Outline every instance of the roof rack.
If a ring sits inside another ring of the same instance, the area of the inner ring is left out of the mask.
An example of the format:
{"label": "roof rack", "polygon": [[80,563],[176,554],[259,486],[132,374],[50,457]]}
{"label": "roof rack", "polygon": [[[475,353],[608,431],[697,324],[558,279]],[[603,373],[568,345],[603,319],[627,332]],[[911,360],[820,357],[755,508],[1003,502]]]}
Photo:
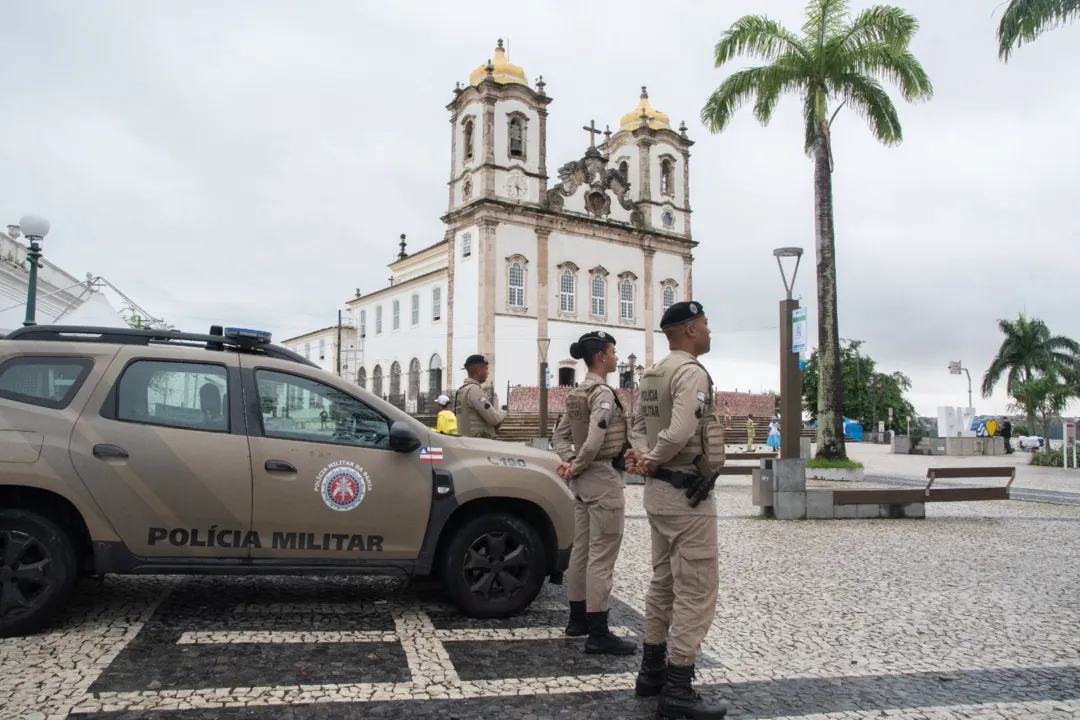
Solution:
{"label": "roof rack", "polygon": [[3,339],[8,341],[25,340],[114,344],[149,346],[155,344],[195,347],[218,351],[227,350],[262,355],[272,358],[295,362],[313,367],[319,367],[313,361],[283,347],[269,343],[254,335],[255,331],[248,331],[230,328],[231,334],[225,335],[221,326],[212,326],[209,334],[187,333],[175,330],[53,325],[34,325],[16,329],[6,335]]}

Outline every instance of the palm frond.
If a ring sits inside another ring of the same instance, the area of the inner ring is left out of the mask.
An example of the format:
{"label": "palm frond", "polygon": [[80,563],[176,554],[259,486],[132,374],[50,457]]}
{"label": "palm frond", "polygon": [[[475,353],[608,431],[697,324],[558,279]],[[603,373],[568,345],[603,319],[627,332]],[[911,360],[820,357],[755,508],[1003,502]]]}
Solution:
{"label": "palm frond", "polygon": [[897,48],[907,48],[919,27],[919,23],[915,17],[901,8],[883,5],[868,8],[858,15],[844,33],[838,35],[828,43],[828,49],[837,52],[856,49],[867,44],[880,43],[891,45]]}
{"label": "palm frond", "polygon": [[1030,42],[1046,31],[1062,26],[1080,17],[1080,0],[1011,0],[1000,21],[997,33],[999,44],[999,58],[1007,63],[1014,49],[1019,47],[1025,42]]}
{"label": "palm frond", "polygon": [[764,16],[754,16],[748,15],[739,19],[723,34],[714,49],[714,57],[715,67],[719,68],[734,57],[744,55],[757,56],[764,60],[772,60],[784,54],[794,53],[807,57],[807,50],[798,37],[776,22]]}
{"label": "palm frond", "polygon": [[763,125],[767,125],[770,121],[774,110],[780,98],[784,93],[799,90],[805,83],[805,78],[809,75],[806,61],[801,56],[789,54],[777,58],[769,68],[769,72],[764,72],[758,85],[757,98],[754,108],[754,114],[757,120]]}
{"label": "palm frond", "polygon": [[886,43],[869,43],[852,50],[838,59],[838,72],[842,74],[861,74],[890,81],[898,86],[904,98],[909,101],[928,100],[933,96],[933,87],[928,75],[920,63],[908,49],[896,47]]}
{"label": "palm frond", "polygon": [[866,120],[879,141],[888,146],[899,144],[902,140],[902,130],[896,108],[881,84],[872,78],[857,74],[846,74],[834,79],[830,85],[833,94],[842,98]]}
{"label": "palm frond", "polygon": [[814,90],[808,88],[805,94],[803,111],[804,117],[805,131],[804,152],[807,156],[812,155],[817,145],[821,138],[821,121],[817,115],[817,103]]}
{"label": "palm frond", "polygon": [[767,65],[737,71],[725,79],[717,89],[711,94],[701,112],[701,120],[711,133],[715,134],[724,130],[730,122],[735,112],[754,97],[762,87],[771,88],[775,86],[778,71],[774,65]]}
{"label": "palm frond", "polygon": [[829,37],[839,34],[846,25],[849,19],[848,0],[810,0],[806,8],[806,19],[802,28],[806,44],[816,48],[819,54]]}

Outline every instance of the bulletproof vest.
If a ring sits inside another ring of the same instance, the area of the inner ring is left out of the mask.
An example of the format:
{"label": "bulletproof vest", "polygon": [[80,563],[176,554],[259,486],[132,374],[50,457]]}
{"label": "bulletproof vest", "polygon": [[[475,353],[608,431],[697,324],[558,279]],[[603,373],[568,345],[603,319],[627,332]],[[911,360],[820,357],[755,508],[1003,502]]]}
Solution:
{"label": "bulletproof vest", "polygon": [[[567,416],[575,449],[580,449],[586,440],[591,419],[590,414],[590,400],[593,393],[598,391],[603,387],[610,387],[601,383],[585,387],[577,386],[569,392],[565,401]],[[618,411],[606,429],[604,439],[593,461],[602,461],[611,459],[622,453],[628,431],[626,417],[616,393],[612,389],[612,395]]]}
{"label": "bulletproof vest", "polygon": [[640,411],[645,418],[648,448],[655,447],[659,433],[671,425],[673,404],[672,380],[679,369],[688,364],[695,364],[707,373],[708,387],[704,398],[696,399],[700,412],[697,429],[683,448],[663,466],[690,466],[698,455],[702,455],[707,465],[714,470],[723,465],[725,460],[723,427],[716,417],[714,406],[714,390],[711,378],[697,359],[680,354],[673,354],[644,372],[640,384]]}
{"label": "bulletproof vest", "polygon": [[471,386],[477,389],[475,391],[484,392],[479,384],[471,382],[466,382],[458,390],[455,397],[455,408],[458,424],[458,434],[463,437],[472,437],[495,438],[495,432],[476,411],[467,399]]}

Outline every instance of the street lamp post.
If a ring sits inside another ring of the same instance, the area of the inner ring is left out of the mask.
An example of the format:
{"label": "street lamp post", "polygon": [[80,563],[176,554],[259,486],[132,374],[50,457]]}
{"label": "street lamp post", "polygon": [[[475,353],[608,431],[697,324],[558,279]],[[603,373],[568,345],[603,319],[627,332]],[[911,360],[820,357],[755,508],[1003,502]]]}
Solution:
{"label": "street lamp post", "polygon": [[547,355],[551,340],[548,338],[538,338],[537,341],[540,355],[539,378],[539,411],[540,433],[540,438],[547,438],[548,434],[548,423],[547,412],[548,408],[547,399],[547,370],[548,366],[547,361]]}
{"label": "street lamp post", "polygon": [[20,229],[27,239],[29,246],[27,257],[29,264],[29,272],[26,311],[24,326],[32,326],[36,324],[37,271],[42,253],[41,244],[44,238],[48,234],[50,227],[49,222],[44,218],[32,215],[26,215],[20,219]]}
{"label": "street lamp post", "polygon": [[973,407],[972,400],[972,393],[971,378],[969,370],[962,366],[962,361],[951,361],[949,365],[950,374],[959,375],[961,372],[966,373],[968,385],[968,406],[969,408]]}
{"label": "street lamp post", "polygon": [[[780,384],[781,406],[781,438],[780,459],[800,459],[802,374],[799,365],[799,354],[793,351],[793,313],[799,306],[799,301],[792,298],[793,288],[803,250],[797,247],[786,247],[773,250],[781,273],[787,297],[780,302]],[[783,258],[795,258],[795,263],[789,283],[783,264]]]}

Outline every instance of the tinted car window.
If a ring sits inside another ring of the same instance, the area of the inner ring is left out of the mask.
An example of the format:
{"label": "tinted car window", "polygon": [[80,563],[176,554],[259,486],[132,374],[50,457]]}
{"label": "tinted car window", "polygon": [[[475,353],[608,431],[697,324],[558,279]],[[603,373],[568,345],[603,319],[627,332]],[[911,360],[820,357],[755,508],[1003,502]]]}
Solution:
{"label": "tinted car window", "polygon": [[226,368],[220,365],[195,363],[140,360],[128,365],[119,381],[117,397],[117,418],[126,421],[199,430],[225,432],[229,430],[227,406],[229,389]]}
{"label": "tinted car window", "polygon": [[59,409],[67,407],[92,368],[94,362],[86,358],[32,357],[19,357],[7,361],[0,368],[0,397],[24,403]]}
{"label": "tinted car window", "polygon": [[337,389],[305,377],[265,370],[256,370],[256,376],[264,433],[266,437],[341,444],[380,449],[389,449],[389,422],[385,417],[358,399]]}

